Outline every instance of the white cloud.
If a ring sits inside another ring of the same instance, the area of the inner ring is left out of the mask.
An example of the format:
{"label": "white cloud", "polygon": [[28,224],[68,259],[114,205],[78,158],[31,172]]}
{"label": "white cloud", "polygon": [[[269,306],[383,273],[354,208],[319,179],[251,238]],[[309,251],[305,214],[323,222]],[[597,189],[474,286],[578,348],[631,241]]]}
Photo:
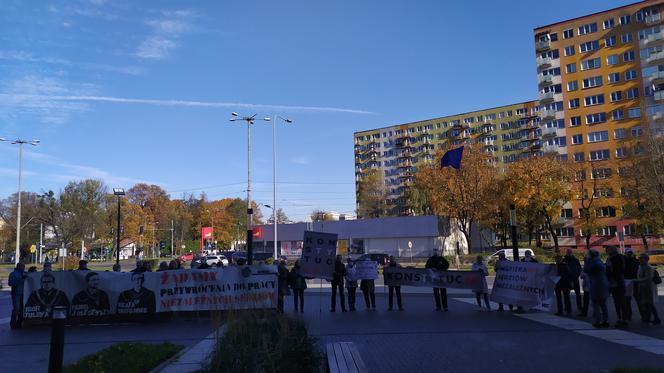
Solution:
{"label": "white cloud", "polygon": [[[4,51],[0,51],[0,60],[7,60],[31,63],[40,64],[47,64],[71,67],[75,66],[70,61],[60,58],[48,58],[38,57],[31,53],[23,51],[10,50]],[[144,73],[145,69],[140,67],[132,66],[126,66],[92,63],[78,62],[75,67],[93,70],[98,70],[125,74],[130,75],[140,75]]]}
{"label": "white cloud", "polygon": [[141,44],[139,45],[136,53],[138,57],[145,59],[160,59],[166,57],[171,49],[173,49],[176,47],[176,43],[172,40],[160,37],[149,37],[141,42]]}
{"label": "white cloud", "polygon": [[310,160],[309,157],[305,156],[298,156],[300,157],[295,157],[291,159],[291,162],[295,164],[304,165],[308,165],[310,164]]}
{"label": "white cloud", "polygon": [[[162,106],[224,108],[238,108],[262,110],[275,110],[292,112],[297,111],[328,112],[333,112],[355,114],[374,114],[373,112],[361,110],[332,107],[312,106],[296,106],[263,104],[203,101],[171,100],[145,99],[140,99],[106,96],[78,95],[54,95],[46,96],[19,94],[13,94],[15,100],[37,101],[42,100],[50,102],[74,103],[81,102],[106,102],[128,104],[140,104]],[[10,95],[0,92],[0,108],[4,98],[11,99]]]}
{"label": "white cloud", "polygon": [[147,20],[145,23],[150,26],[152,30],[151,34],[141,41],[137,48],[136,54],[139,58],[146,59],[161,59],[167,57],[170,52],[178,46],[177,39],[182,35],[191,30],[191,21],[196,15],[192,10],[178,10],[176,11],[161,11],[161,18]]}

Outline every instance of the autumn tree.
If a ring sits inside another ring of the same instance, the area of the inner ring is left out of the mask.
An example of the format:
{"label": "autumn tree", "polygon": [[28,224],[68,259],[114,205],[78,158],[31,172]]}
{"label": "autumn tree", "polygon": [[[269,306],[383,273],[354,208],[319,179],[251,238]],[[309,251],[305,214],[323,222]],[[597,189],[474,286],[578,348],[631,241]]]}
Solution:
{"label": "autumn tree", "polygon": [[464,150],[461,166],[459,170],[448,167],[441,169],[437,168],[442,156],[440,152],[436,155],[438,162],[421,166],[416,173],[415,182],[418,188],[424,192],[435,214],[453,219],[458,228],[463,234],[470,250],[472,246],[472,234],[475,224],[484,222],[495,209],[490,207],[496,202],[490,193],[492,185],[497,179],[498,171],[490,161],[492,157],[468,145]]}
{"label": "autumn tree", "polygon": [[361,179],[358,183],[357,200],[358,204],[358,208],[357,212],[358,218],[378,218],[387,215],[385,202],[387,197],[387,189],[385,186],[379,170],[371,169],[362,173]]}
{"label": "autumn tree", "polygon": [[331,214],[320,209],[315,209],[310,215],[310,219],[313,221],[329,221],[334,220],[333,216]]}
{"label": "autumn tree", "polygon": [[583,233],[586,245],[586,249],[590,251],[590,243],[593,232],[596,232],[600,227],[596,213],[594,210],[598,187],[597,179],[594,174],[596,172],[594,167],[591,165],[590,180],[585,169],[581,166],[575,168],[574,175],[573,192],[575,197],[579,202],[581,207],[579,212],[580,228]]}
{"label": "autumn tree", "polygon": [[[290,222],[290,220],[285,213],[282,208],[277,208],[276,215],[277,224],[284,224]],[[274,218],[272,214],[270,214],[270,216],[267,221],[267,224],[274,224]]]}

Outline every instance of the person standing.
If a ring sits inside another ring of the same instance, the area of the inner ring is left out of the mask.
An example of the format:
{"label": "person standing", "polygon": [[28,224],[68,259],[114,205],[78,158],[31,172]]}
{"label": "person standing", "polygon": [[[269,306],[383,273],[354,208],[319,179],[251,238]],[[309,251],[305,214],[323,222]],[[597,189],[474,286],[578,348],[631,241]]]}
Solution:
{"label": "person standing", "polygon": [[[583,292],[582,307],[578,315],[578,316],[583,317],[587,317],[590,300],[590,282],[587,272],[586,274],[582,269],[581,274]],[[589,253],[584,256],[584,268],[585,268],[589,259]]]}
{"label": "person standing", "polygon": [[532,252],[531,250],[526,250],[524,254],[524,258],[520,260],[523,262],[538,263],[538,260],[533,257]]}
{"label": "person standing", "polygon": [[8,278],[8,284],[11,288],[12,310],[10,322],[10,326],[12,329],[21,328],[23,320],[23,303],[24,284],[26,276],[25,271],[25,266],[23,263],[19,262]]}
{"label": "person standing", "polygon": [[290,273],[291,283],[291,287],[293,288],[294,304],[294,308],[295,312],[298,312],[298,304],[299,306],[299,311],[304,313],[304,291],[307,287],[306,280],[301,274],[300,261],[296,260],[292,269]]}
{"label": "person standing", "polygon": [[284,298],[287,294],[288,290],[288,279],[289,275],[288,271],[286,267],[286,262],[283,258],[278,263],[277,267],[278,281],[278,296],[277,309],[279,313],[283,313],[284,309]]}
{"label": "person standing", "polygon": [[[438,251],[434,249],[433,255],[429,257],[425,265],[425,269],[440,270],[447,270],[449,267],[449,262],[443,257],[438,255]],[[434,297],[436,310],[439,311],[441,310],[441,304],[445,311],[448,311],[447,294],[446,288],[433,287],[433,291]]]}
{"label": "person standing", "polygon": [[606,269],[599,256],[599,252],[593,249],[589,250],[589,258],[583,270],[589,280],[590,296],[593,308],[593,317],[594,321],[593,326],[597,328],[605,327],[609,327],[608,318],[608,309],[606,303],[609,293],[609,286],[606,274]]}
{"label": "person standing", "polygon": [[355,304],[356,306],[356,291],[358,286],[357,281],[354,277],[355,271],[354,264],[350,258],[347,259],[347,264],[346,268],[347,272],[346,277],[346,286],[348,294],[348,303],[350,312],[356,310]]}
{"label": "person standing", "polygon": [[79,264],[77,270],[89,270],[87,263],[89,263],[85,260],[79,260]]}
{"label": "person standing", "polygon": [[[402,311],[404,310],[402,303],[401,290],[401,286],[388,286],[389,297],[388,298],[388,310],[392,311],[393,307],[393,301],[394,293],[396,293],[397,303],[399,310]],[[389,268],[398,268],[399,266],[394,256],[389,256]]]}
{"label": "person standing", "polygon": [[[632,298],[636,299],[637,307],[641,312],[638,301],[638,286],[635,281],[637,277],[640,264],[639,259],[636,258],[632,250],[627,250],[625,257],[625,268],[624,275],[626,286],[625,306],[626,314],[626,321],[632,321]],[[631,291],[627,291],[628,285]]]}
{"label": "person standing", "polygon": [[360,289],[362,290],[365,302],[366,310],[372,309],[376,309],[375,285],[375,281],[372,279],[363,279],[360,283]]}
{"label": "person standing", "polygon": [[472,271],[480,271],[482,278],[482,291],[474,290],[476,296],[476,300],[480,311],[482,310],[481,297],[483,297],[485,302],[486,307],[488,311],[491,311],[490,303],[489,302],[488,287],[486,277],[488,274],[488,270],[485,264],[484,264],[482,256],[478,254],[476,261],[472,266]]}
{"label": "person standing", "polygon": [[570,291],[572,287],[572,278],[568,264],[564,262],[562,257],[560,255],[556,255],[555,259],[557,272],[559,279],[555,287],[555,291],[557,304],[557,310],[556,315],[563,316],[563,299],[564,301],[564,311],[567,316],[571,316],[571,310]]}
{"label": "person standing", "polygon": [[582,302],[580,280],[579,278],[582,272],[582,268],[580,262],[574,254],[572,249],[568,249],[562,261],[567,264],[569,271],[569,276],[571,280],[571,290],[573,290],[575,294],[576,303],[578,312],[579,311],[580,313],[583,307]]}
{"label": "person standing", "polygon": [[335,312],[336,308],[336,298],[337,290],[339,293],[340,303],[342,312],[346,312],[344,293],[344,277],[346,274],[346,268],[342,261],[341,255],[337,255],[336,260],[334,266],[334,270],[332,283],[331,306],[330,312]]}
{"label": "person standing", "polygon": [[[501,262],[509,261],[506,257],[504,251],[499,253],[498,258],[494,264],[494,270],[497,274],[498,270],[499,264]],[[504,305],[501,303],[499,303],[498,311],[500,312],[504,311]],[[509,304],[511,305],[508,305],[511,312],[513,309],[513,305]]]}
{"label": "person standing", "polygon": [[636,281],[638,284],[639,299],[642,321],[646,323],[661,324],[655,304],[657,297],[657,283],[655,283],[655,271],[649,264],[649,256],[644,253],[639,256],[640,264]]}
{"label": "person standing", "polygon": [[606,262],[606,271],[609,284],[610,293],[613,298],[617,316],[616,327],[623,327],[627,326],[626,312],[625,289],[624,275],[625,267],[625,259],[623,255],[618,253],[617,248],[613,246],[607,248],[607,253],[609,257]]}

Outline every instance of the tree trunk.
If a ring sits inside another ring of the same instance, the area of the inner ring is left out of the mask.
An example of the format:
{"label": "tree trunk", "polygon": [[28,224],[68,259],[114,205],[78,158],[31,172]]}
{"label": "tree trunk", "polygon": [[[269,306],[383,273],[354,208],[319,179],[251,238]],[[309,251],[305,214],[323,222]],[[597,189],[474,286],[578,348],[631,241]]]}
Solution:
{"label": "tree trunk", "polygon": [[588,232],[587,230],[585,239],[586,243],[586,249],[589,250],[590,250],[590,244],[591,236],[591,232]]}
{"label": "tree trunk", "polygon": [[642,241],[643,241],[644,249],[647,250],[649,249],[648,243],[645,233],[641,233]]}

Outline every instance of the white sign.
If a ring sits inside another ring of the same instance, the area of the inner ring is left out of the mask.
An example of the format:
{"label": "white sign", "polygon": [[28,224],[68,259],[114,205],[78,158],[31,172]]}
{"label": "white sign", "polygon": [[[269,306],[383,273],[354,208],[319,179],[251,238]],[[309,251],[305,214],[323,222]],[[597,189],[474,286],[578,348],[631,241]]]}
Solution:
{"label": "white sign", "polygon": [[495,302],[520,306],[527,308],[536,308],[544,310],[549,310],[551,309],[555,285],[559,278],[556,269],[555,265],[551,265],[525,262],[503,261],[498,261],[496,265],[496,275],[491,295],[491,300]]}
{"label": "white sign", "polygon": [[337,234],[308,231],[304,231],[303,248],[300,263],[302,276],[312,278],[321,278],[329,280],[333,279],[335,261],[336,257]]}
{"label": "white sign", "polygon": [[369,260],[362,260],[354,262],[352,265],[347,265],[347,279],[352,281],[365,280],[374,280],[378,279],[377,262]]}

